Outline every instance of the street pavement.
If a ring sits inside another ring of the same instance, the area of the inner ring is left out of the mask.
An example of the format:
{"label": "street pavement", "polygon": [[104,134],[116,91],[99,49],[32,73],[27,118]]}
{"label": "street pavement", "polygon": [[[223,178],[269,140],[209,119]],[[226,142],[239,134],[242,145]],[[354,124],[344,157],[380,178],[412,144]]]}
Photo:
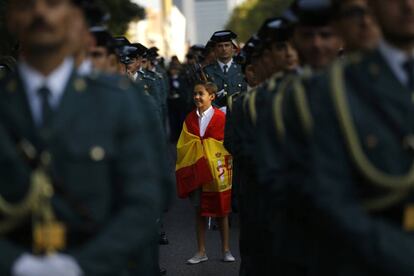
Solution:
{"label": "street pavement", "polygon": [[221,243],[220,234],[218,230],[208,230],[206,234],[206,249],[209,260],[206,262],[194,265],[187,265],[186,260],[192,257],[197,249],[196,237],[195,230],[194,211],[188,199],[183,200],[177,199],[172,208],[166,215],[164,219],[164,227],[169,240],[169,245],[160,245],[160,263],[161,267],[166,268],[168,276],[234,276],[238,275],[240,260],[238,242],[238,225],[237,216],[233,216],[233,221],[230,234],[230,245],[232,253],[237,261],[233,263],[226,263],[222,262]]}

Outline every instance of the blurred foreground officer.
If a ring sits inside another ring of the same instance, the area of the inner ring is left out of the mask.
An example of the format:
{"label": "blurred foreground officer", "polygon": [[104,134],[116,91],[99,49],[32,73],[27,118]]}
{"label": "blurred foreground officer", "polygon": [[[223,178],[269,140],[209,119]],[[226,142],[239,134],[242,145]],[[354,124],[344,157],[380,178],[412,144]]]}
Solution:
{"label": "blurred foreground officer", "polygon": [[377,47],[381,37],[381,32],[376,22],[368,5],[368,0],[332,0],[332,8],[335,16],[334,25],[338,31],[344,42],[344,47],[345,53],[363,50],[371,50]]}
{"label": "blurred foreground officer", "polygon": [[[414,108],[413,104],[414,80],[414,1],[369,0],[369,3],[376,17],[384,36],[377,49],[362,56],[351,56],[343,62],[336,62],[325,76],[309,80],[295,84],[294,92],[286,99],[284,117],[286,128],[285,156],[294,169],[286,186],[294,186],[296,194],[294,205],[300,205],[308,223],[307,231],[313,235],[313,240],[319,242],[312,253],[311,275],[371,275],[408,276],[414,274],[414,201],[413,154]],[[307,100],[299,104],[295,95],[303,94],[303,87],[306,91]],[[302,113],[293,110],[302,110]]]}
{"label": "blurred foreground officer", "polygon": [[[127,81],[108,81],[99,77],[83,78],[77,76],[73,58],[67,47],[70,42],[68,32],[78,1],[62,0],[53,1],[39,0],[11,0],[8,9],[8,29],[17,36],[21,43],[24,54],[18,66],[17,74],[8,76],[0,81],[0,178],[2,184],[0,190],[0,274],[22,276],[125,275],[130,254],[138,248],[147,248],[154,239],[157,229],[156,221],[161,211],[161,198],[160,183],[155,160],[159,156],[157,138],[151,135],[147,108],[133,97],[133,91]],[[141,264],[148,268],[142,275],[158,275],[158,267]]]}
{"label": "blurred foreground officer", "polygon": [[222,107],[226,106],[227,100],[227,96],[240,92],[245,92],[247,89],[247,85],[242,74],[240,65],[232,61],[237,46],[233,41],[237,38],[236,34],[228,30],[215,32],[210,39],[214,44],[217,61],[214,63],[204,68],[208,79],[216,84],[219,91],[215,103],[217,106]]}
{"label": "blurred foreground officer", "polygon": [[334,18],[329,0],[298,0],[293,8],[298,20],[298,22],[294,29],[293,36],[294,43],[300,55],[303,65],[308,66],[315,72],[322,70],[331,64],[337,57],[342,45],[342,41],[333,25],[333,20]]}
{"label": "blurred foreground officer", "polygon": [[[280,115],[281,111],[287,109],[283,103],[285,98],[293,94],[290,86],[297,77],[292,74],[286,74],[282,79],[269,82],[267,100],[265,93],[258,92],[257,99],[262,98],[263,111],[257,112],[256,143],[256,157],[260,166],[257,166],[259,182],[263,190],[262,200],[265,206],[268,231],[270,231],[269,250],[270,259],[280,275],[291,276],[297,276],[310,275],[314,260],[315,248],[315,239],[310,229],[307,217],[307,209],[303,207],[298,189],[303,184],[297,176],[296,164],[289,162],[289,156],[286,156],[285,149],[285,139],[279,139],[279,126],[283,124],[283,116]],[[301,58],[302,68],[296,72],[304,77],[309,77],[311,71],[316,74],[322,72],[337,59],[339,50],[342,43],[333,26],[330,2],[325,0],[303,0],[297,2],[294,10],[296,17],[293,33],[293,41]],[[306,149],[298,148],[295,153],[306,158]],[[291,108],[290,113],[295,114],[302,114],[303,109]],[[295,128],[302,126],[301,121],[288,127]],[[292,183],[287,181],[293,178],[298,181]],[[286,73],[292,69],[285,68]]]}

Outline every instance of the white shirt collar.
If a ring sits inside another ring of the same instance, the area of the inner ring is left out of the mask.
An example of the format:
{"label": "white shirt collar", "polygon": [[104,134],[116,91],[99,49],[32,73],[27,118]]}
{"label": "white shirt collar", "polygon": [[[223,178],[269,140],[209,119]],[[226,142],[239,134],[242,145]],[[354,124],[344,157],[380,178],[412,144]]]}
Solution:
{"label": "white shirt collar", "polygon": [[93,64],[91,59],[89,58],[87,58],[80,64],[77,70],[78,75],[81,76],[87,76],[93,73]]}
{"label": "white shirt collar", "polygon": [[203,118],[209,116],[214,110],[212,106],[210,106],[207,110],[202,113],[201,114],[197,108],[196,113],[199,118]]}
{"label": "white shirt collar", "polygon": [[72,57],[67,57],[56,69],[47,76],[43,75],[24,61],[20,62],[18,67],[27,96],[32,112],[34,120],[36,123],[40,122],[41,116],[39,113],[40,103],[40,99],[37,92],[40,88],[45,87],[49,89],[51,94],[49,98],[49,102],[52,108],[57,109],[71,75],[74,67],[74,61]]}
{"label": "white shirt collar", "polygon": [[393,46],[384,40],[382,40],[379,45],[379,50],[386,62],[390,67],[392,71],[400,82],[404,85],[406,85],[408,81],[407,75],[403,68],[403,64],[409,59],[414,57],[414,51],[412,52],[411,57],[401,50]]}
{"label": "white shirt collar", "polygon": [[232,59],[226,64],[225,64],[218,60],[217,61],[222,71],[224,72],[224,65],[227,65],[227,72],[228,72],[233,62],[233,59]]}

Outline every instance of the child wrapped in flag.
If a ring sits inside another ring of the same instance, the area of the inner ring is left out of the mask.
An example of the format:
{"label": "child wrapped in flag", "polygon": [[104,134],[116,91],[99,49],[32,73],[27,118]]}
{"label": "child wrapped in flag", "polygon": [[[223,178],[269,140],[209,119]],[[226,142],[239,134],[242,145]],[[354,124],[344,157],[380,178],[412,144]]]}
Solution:
{"label": "child wrapped in flag", "polygon": [[229,232],[228,217],[231,207],[232,157],[223,146],[225,119],[225,114],[212,106],[217,88],[215,84],[201,81],[195,85],[193,98],[197,108],[186,117],[177,146],[176,178],[177,182],[177,190],[179,198],[185,198],[189,197],[196,210],[198,252],[186,263],[195,264],[208,260],[205,250],[205,243],[206,217],[217,217],[222,238],[223,260],[230,262],[235,261],[229,250]]}

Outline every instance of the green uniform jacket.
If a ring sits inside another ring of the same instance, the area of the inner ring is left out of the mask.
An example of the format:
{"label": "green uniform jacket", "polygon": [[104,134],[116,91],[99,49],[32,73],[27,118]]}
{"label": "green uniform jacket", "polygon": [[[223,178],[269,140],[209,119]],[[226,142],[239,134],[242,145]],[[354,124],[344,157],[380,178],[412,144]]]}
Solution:
{"label": "green uniform jacket", "polygon": [[[243,75],[241,70],[241,66],[234,62],[232,64],[228,70],[227,74],[224,74],[217,62],[212,64],[205,67],[204,70],[206,74],[208,80],[215,83],[218,87],[218,91],[224,90],[228,96],[238,92],[243,92],[247,91],[247,84],[244,79],[244,75]],[[218,97],[215,102],[219,106],[224,106],[227,104],[226,97]]]}
{"label": "green uniform jacket", "polygon": [[414,106],[412,93],[398,81],[378,51],[361,56],[352,57],[345,64],[337,63],[330,69],[329,73],[304,83],[306,94],[297,86],[286,99],[284,116],[286,128],[285,159],[292,169],[286,185],[290,190],[294,204],[302,209],[302,214],[307,226],[308,239],[316,241],[312,252],[308,252],[312,259],[310,270],[314,275],[412,275],[414,271],[414,236],[412,230],[403,230],[405,207],[414,202],[412,188],[414,184],[413,172],[414,150],[405,144],[414,131]]}
{"label": "green uniform jacket", "polygon": [[[39,150],[42,146],[52,154],[52,171],[60,186],[64,192],[56,192],[52,200],[53,208],[59,220],[65,223],[68,229],[67,242],[67,253],[75,257],[86,275],[119,275],[126,270],[130,255],[138,248],[148,248],[157,230],[156,221],[160,214],[162,206],[161,176],[157,170],[158,143],[148,119],[149,112],[143,101],[138,101],[139,95],[135,95],[129,81],[122,79],[116,82],[95,77],[87,78],[71,77],[54,118],[51,134],[48,140],[40,142],[38,132],[33,123],[26,96],[18,76],[10,76],[0,81],[0,123],[5,131],[0,131],[0,178],[2,183],[0,193],[3,198],[10,202],[17,202],[25,196],[29,186],[30,168],[19,154],[10,137],[10,131],[31,142]],[[31,227],[27,223],[0,238],[0,275],[8,275],[13,264],[18,256],[26,251],[31,251]],[[81,204],[88,216],[82,215],[72,206]],[[73,201],[69,202],[68,194]],[[154,271],[147,274],[154,275]]]}

